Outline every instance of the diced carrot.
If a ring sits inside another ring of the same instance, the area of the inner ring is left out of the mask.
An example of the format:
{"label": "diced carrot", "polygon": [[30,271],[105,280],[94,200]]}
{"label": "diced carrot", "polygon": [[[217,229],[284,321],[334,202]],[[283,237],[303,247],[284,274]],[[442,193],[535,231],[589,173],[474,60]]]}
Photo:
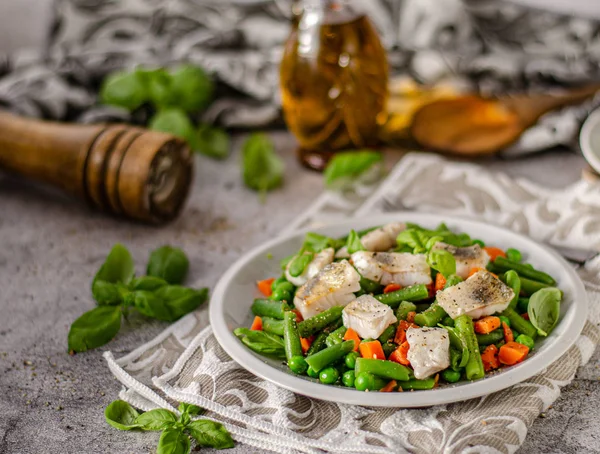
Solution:
{"label": "diced carrot", "polygon": [[510,327],[504,322],[502,322],[502,326],[504,334],[504,339],[506,343],[513,342],[514,340],[514,335]]}
{"label": "diced carrot", "polygon": [[483,268],[477,267],[472,267],[469,272],[468,277],[470,277],[477,273],[478,272],[483,270]]}
{"label": "diced carrot", "polygon": [[383,293],[386,294],[394,291],[399,290],[403,287],[398,284],[392,283],[390,284],[389,284],[384,288]]}
{"label": "diced carrot", "polygon": [[296,314],[296,322],[299,323],[303,321],[303,317],[302,315],[298,309],[292,309],[291,311]]}
{"label": "diced carrot", "polygon": [[529,321],[529,317],[528,313],[525,313],[521,314],[521,317],[524,318],[524,319]]}
{"label": "diced carrot", "polygon": [[481,334],[488,334],[495,330],[501,326],[501,321],[499,317],[493,316],[486,316],[474,322],[474,329],[476,333]]}
{"label": "diced carrot", "polygon": [[301,345],[303,353],[306,353],[310,347],[314,338],[314,336],[309,337],[311,338],[300,338],[301,342]]}
{"label": "diced carrot", "polygon": [[437,388],[439,385],[439,374],[436,374],[434,378],[434,388]]}
{"label": "diced carrot", "polygon": [[491,247],[487,246],[489,247],[484,247],[483,250],[486,251],[492,262],[499,256],[506,257],[506,253],[501,249],[496,247]]}
{"label": "diced carrot", "polygon": [[514,342],[508,342],[500,348],[498,356],[499,362],[506,365],[513,365],[519,363],[525,359],[529,352],[529,348],[525,345]]}
{"label": "diced carrot", "polygon": [[259,316],[255,316],[252,324],[250,329],[253,330],[262,331],[263,329],[263,325],[262,318]]}
{"label": "diced carrot", "polygon": [[416,314],[416,312],[415,311],[411,311],[407,313],[407,316],[406,321],[412,324],[414,321]]}
{"label": "diced carrot", "polygon": [[438,272],[436,275],[435,284],[435,290],[436,292],[444,289],[444,288],[446,284],[446,279],[442,274]]}
{"label": "diced carrot", "polygon": [[372,341],[359,343],[359,347],[360,353],[363,358],[367,358],[380,359],[385,360],[385,355],[382,348],[381,343],[377,340]]}
{"label": "diced carrot", "polygon": [[434,282],[431,283],[426,285],[426,287],[428,291],[428,297],[430,298],[434,297],[436,292],[435,290],[435,286]]}
{"label": "diced carrot", "polygon": [[390,380],[382,389],[381,387],[380,392],[392,392],[397,387],[397,383],[396,380]]}
{"label": "diced carrot", "polygon": [[410,362],[407,357],[408,352],[409,348],[409,342],[405,341],[395,350],[391,353],[388,359],[395,362],[408,366],[410,366]]}
{"label": "diced carrot", "polygon": [[361,340],[359,336],[356,332],[356,331],[351,328],[348,328],[345,333],[343,339],[345,341],[349,340],[353,340],[354,342],[354,351],[358,351],[358,350]]}
{"label": "diced carrot", "polygon": [[419,326],[413,323],[406,320],[400,320],[394,339],[394,342],[399,345],[406,341],[406,331],[411,327],[415,328],[419,328]]}
{"label": "diced carrot", "polygon": [[268,278],[270,279],[260,280],[262,281],[257,281],[257,286],[259,290],[264,296],[269,297],[272,295],[272,285],[275,280],[275,278]]}
{"label": "diced carrot", "polygon": [[498,359],[498,348],[494,344],[490,344],[492,345],[487,346],[485,350],[481,353],[481,357],[484,367],[485,371],[488,371],[496,369],[500,367],[500,363]]}

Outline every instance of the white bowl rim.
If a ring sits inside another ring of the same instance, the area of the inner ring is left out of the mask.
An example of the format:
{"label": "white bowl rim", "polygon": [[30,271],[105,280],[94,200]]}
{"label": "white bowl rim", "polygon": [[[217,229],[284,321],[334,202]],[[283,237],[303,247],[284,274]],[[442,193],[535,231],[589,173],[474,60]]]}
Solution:
{"label": "white bowl rim", "polygon": [[348,231],[358,222],[356,218],[318,228],[307,228],[276,238],[254,248],[243,256],[226,271],[215,288],[210,303],[210,321],[215,337],[230,357],[243,367],[255,375],[296,393],[322,400],[372,407],[423,407],[449,403],[478,397],[502,390],[521,382],[541,372],[560,357],[574,344],[581,332],[587,319],[587,294],[583,284],[574,269],[556,252],[530,238],[507,229],[476,221],[449,216],[414,212],[397,212],[369,217],[369,224],[378,225],[398,221],[435,224],[441,222],[457,224],[469,231],[472,227],[489,229],[491,234],[495,231],[519,237],[530,245],[532,249],[537,248],[552,256],[565,271],[572,286],[573,302],[556,327],[562,326],[564,333],[547,348],[517,365],[504,369],[502,373],[486,377],[481,380],[459,386],[445,386],[430,390],[399,393],[367,393],[348,388],[320,384],[276,369],[267,364],[243,345],[228,328],[225,317],[224,296],[229,283],[243,267],[262,254],[266,254],[273,247],[309,232],[316,232],[333,227],[347,227]]}

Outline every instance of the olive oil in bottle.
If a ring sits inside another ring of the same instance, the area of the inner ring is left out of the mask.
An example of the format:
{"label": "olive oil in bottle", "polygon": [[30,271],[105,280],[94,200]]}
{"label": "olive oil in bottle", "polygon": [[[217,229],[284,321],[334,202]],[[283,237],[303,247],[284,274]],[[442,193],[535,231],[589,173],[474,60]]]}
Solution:
{"label": "olive oil in bottle", "polygon": [[305,0],[296,5],[300,7],[284,52],[280,69],[280,80],[283,109],[287,125],[300,143],[299,155],[303,163],[313,168],[322,169],[332,152],[370,146],[376,144],[379,127],[386,121],[386,102],[388,94],[388,67],[386,55],[375,29],[365,14],[354,10],[349,1],[317,0]]}

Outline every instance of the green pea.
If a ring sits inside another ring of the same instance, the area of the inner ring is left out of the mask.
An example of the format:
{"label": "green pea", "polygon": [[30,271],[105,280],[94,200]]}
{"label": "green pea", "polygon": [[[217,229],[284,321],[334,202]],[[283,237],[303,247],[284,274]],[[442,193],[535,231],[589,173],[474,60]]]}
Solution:
{"label": "green pea", "polygon": [[447,369],[442,372],[442,378],[449,383],[454,383],[459,381],[461,377],[461,372],[459,371],[455,371],[451,369]]}
{"label": "green pea", "polygon": [[519,263],[522,259],[522,255],[520,251],[516,249],[512,248],[508,248],[505,252],[506,254],[506,258],[511,261]]}
{"label": "green pea", "polygon": [[355,376],[355,389],[360,391],[373,390],[378,390],[385,386],[387,382],[383,379],[379,378],[368,372],[362,372]]}
{"label": "green pea", "polygon": [[291,302],[292,300],[291,293],[286,290],[282,290],[278,288],[271,294],[271,299],[277,301],[282,301]]}
{"label": "green pea", "polygon": [[300,356],[293,356],[288,362],[288,367],[294,372],[301,375],[305,373],[308,369],[308,365],[305,360],[304,357]]}
{"label": "green pea", "polygon": [[334,367],[327,367],[319,372],[319,379],[322,383],[327,384],[334,384],[339,378],[339,371]]}
{"label": "green pea", "polygon": [[345,356],[345,361],[344,359],[346,366],[350,369],[355,369],[356,359],[360,356],[358,352],[352,351]]}
{"label": "green pea", "polygon": [[534,347],[534,341],[530,336],[523,334],[521,334],[514,340],[518,343],[527,346],[531,351]]}
{"label": "green pea", "polygon": [[313,378],[317,378],[319,377],[319,373],[315,371],[312,367],[309,366],[306,372],[308,376]]}
{"label": "green pea", "polygon": [[281,283],[287,282],[286,278],[283,276],[280,277],[273,281],[271,288],[273,292]]}
{"label": "green pea", "polygon": [[286,291],[290,293],[291,294],[293,294],[295,290],[295,286],[291,283],[287,281],[285,281],[281,283],[275,288],[275,290]]}
{"label": "green pea", "polygon": [[354,387],[355,379],[355,371],[353,370],[347,370],[342,376],[342,383],[347,387]]}
{"label": "green pea", "polygon": [[509,328],[511,325],[510,319],[507,317],[502,315],[498,317],[502,320],[500,321],[506,323],[506,324]]}
{"label": "green pea", "polygon": [[485,247],[485,243],[481,240],[477,239],[474,239],[473,241],[472,239],[473,245],[476,244],[480,245],[481,248]]}

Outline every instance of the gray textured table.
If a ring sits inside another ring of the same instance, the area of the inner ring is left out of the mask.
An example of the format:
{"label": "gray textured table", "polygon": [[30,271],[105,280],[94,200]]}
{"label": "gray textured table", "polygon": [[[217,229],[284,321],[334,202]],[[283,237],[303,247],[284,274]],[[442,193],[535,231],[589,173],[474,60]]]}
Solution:
{"label": "gray textured table", "polygon": [[[118,393],[120,386],[107,369],[101,355],[102,349],[70,357],[66,352],[66,337],[70,323],[92,304],[89,288],[91,278],[114,242],[123,242],[129,247],[137,263],[144,263],[149,250],[165,243],[180,244],[191,258],[191,280],[200,281],[208,269],[223,271],[243,252],[274,235],[309,205],[322,189],[322,179],[318,174],[302,170],[293,157],[294,142],[286,133],[275,133],[277,148],[287,159],[285,188],[269,194],[266,204],[260,204],[257,196],[243,187],[240,176],[238,151],[225,163],[197,157],[197,177],[187,208],[179,220],[163,228],[147,227],[105,217],[61,196],[15,179],[0,175],[0,453],[99,453],[112,452],[133,453],[154,452],[159,434],[119,432],[104,424],[103,409]],[[590,363],[580,371],[575,382],[566,388],[554,407],[534,424],[521,453],[569,453],[600,452],[600,355],[597,351]],[[577,179],[584,164],[579,156],[564,152],[553,152],[533,157],[510,161],[486,160],[488,167],[554,187],[563,187]],[[125,326],[109,348],[120,357],[156,335],[167,325],[159,322],[134,323]],[[230,453],[247,453],[257,451],[239,444]],[[215,282],[202,282],[211,287]]]}

